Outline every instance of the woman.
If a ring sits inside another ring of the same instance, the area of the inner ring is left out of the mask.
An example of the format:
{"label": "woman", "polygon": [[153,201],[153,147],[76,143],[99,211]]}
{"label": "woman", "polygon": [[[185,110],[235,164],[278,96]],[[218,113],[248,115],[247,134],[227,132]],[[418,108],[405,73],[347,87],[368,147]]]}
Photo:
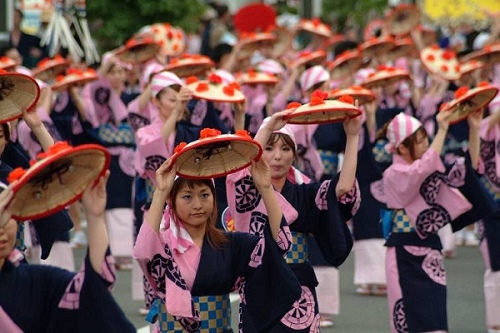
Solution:
{"label": "woman", "polygon": [[[297,151],[293,133],[286,124],[284,117],[292,110],[287,110],[275,114],[266,120],[259,130],[255,139],[264,146],[263,158],[271,167],[271,182],[280,200],[280,204],[289,223],[292,234],[292,248],[287,252],[286,261],[300,282],[302,289],[299,312],[292,308],[270,332],[318,332],[320,323],[318,300],[315,289],[318,283],[317,278],[308,257],[307,234],[313,235],[328,265],[337,267],[346,259],[352,247],[352,238],[345,222],[353,216],[359,203],[355,177],[357,157],[358,135],[361,124],[361,118],[348,119],[343,123],[347,138],[343,171],[325,182],[310,182],[292,166]],[[252,177],[246,171],[228,175],[227,186],[229,209],[237,230],[254,234],[260,232],[265,225],[260,220],[253,217],[256,199],[254,193]]]}
{"label": "woman", "polygon": [[[156,331],[167,332],[199,332],[231,332],[229,293],[238,287],[241,295],[240,329],[244,332],[267,332],[281,317],[300,295],[300,288],[282,258],[289,245],[289,240],[286,236],[289,232],[281,210],[277,203],[270,181],[270,169],[264,161],[253,162],[251,169],[261,201],[270,215],[261,215],[268,223],[263,238],[242,233],[225,233],[215,227],[217,213],[214,182],[210,179],[200,180],[189,180],[175,176],[176,169],[170,158],[156,172],[156,187],[151,206],[139,233],[134,252],[135,256],[161,302],[166,316],[160,315]],[[156,314],[161,311],[156,306]],[[209,309],[221,309],[216,312]]]}
{"label": "woman", "polygon": [[11,333],[30,332],[93,332],[103,331],[136,332],[135,328],[126,318],[109,291],[115,281],[115,277],[104,220],[104,209],[106,201],[106,182],[109,176],[109,171],[93,186],[89,186],[83,194],[82,203],[87,217],[89,237],[89,251],[80,272],[75,274],[62,269],[50,266],[31,265],[20,262],[23,257],[15,248],[18,224],[12,217],[9,209],[13,193],[12,189],[17,183],[12,184],[0,194],[0,326],[3,331]]}

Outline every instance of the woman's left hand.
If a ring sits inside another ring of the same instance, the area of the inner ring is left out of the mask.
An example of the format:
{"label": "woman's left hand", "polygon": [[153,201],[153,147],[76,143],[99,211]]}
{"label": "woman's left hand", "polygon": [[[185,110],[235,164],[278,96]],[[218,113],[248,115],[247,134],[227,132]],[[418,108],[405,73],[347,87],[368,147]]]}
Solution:
{"label": "woman's left hand", "polygon": [[18,181],[16,181],[9,186],[0,193],[0,228],[4,227],[11,219],[12,213],[10,209],[10,207],[12,207],[14,201],[12,199],[14,194],[12,188],[17,182]]}
{"label": "woman's left hand", "polygon": [[[346,135],[358,135],[362,125],[362,119],[361,115],[353,118],[349,117],[348,117],[344,120],[343,125]],[[354,104],[358,109],[359,107],[359,103],[356,99]]]}
{"label": "woman's left hand", "polygon": [[482,108],[468,115],[467,120],[470,129],[471,128],[477,129],[479,128],[483,117],[483,113],[484,109]]}
{"label": "woman's left hand", "polygon": [[22,114],[23,114],[23,118],[26,123],[29,127],[31,129],[42,126],[42,122],[37,112],[36,108],[35,108],[31,110],[29,110],[23,109]]}
{"label": "woman's left hand", "polygon": [[254,182],[256,186],[259,191],[271,187],[271,171],[269,165],[265,162],[263,158],[258,159],[257,161],[253,160],[252,162],[251,169],[251,174]]}
{"label": "woman's left hand", "polygon": [[83,194],[82,199],[82,203],[86,214],[97,216],[103,215],[105,210],[106,205],[107,197],[106,185],[111,171],[107,170],[104,175],[99,178],[96,183],[88,185]]}

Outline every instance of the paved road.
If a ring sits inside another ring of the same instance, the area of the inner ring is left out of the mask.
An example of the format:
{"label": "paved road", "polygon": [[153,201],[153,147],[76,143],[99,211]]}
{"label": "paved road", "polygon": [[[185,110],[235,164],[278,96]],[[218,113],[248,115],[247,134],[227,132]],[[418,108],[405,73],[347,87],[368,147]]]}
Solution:
{"label": "paved road", "polygon": [[[445,260],[448,282],[448,307],[449,331],[453,333],[482,333],[486,332],[484,321],[483,270],[483,265],[480,253],[478,248],[468,248],[460,247],[457,251],[457,258]],[[352,285],[353,271],[352,254],[340,270],[340,286],[341,290],[340,313],[335,319],[335,328],[321,330],[327,333],[377,333],[389,331],[387,303],[385,297],[375,296],[361,296],[356,294]],[[117,283],[114,294],[125,313],[138,329],[147,325],[143,318],[137,311],[143,302],[131,300],[131,271],[119,271]],[[84,250],[75,250],[77,263],[81,262]]]}

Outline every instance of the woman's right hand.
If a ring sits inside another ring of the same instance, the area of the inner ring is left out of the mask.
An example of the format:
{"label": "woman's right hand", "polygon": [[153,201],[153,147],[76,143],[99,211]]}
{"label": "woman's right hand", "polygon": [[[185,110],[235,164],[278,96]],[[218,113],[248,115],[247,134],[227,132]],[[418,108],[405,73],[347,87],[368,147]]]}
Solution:
{"label": "woman's right hand", "polygon": [[294,109],[289,109],[281,111],[280,111],[273,114],[270,118],[266,126],[272,131],[280,130],[282,128],[286,125],[288,121],[284,118],[288,115],[294,111]]}
{"label": "woman's right hand", "polygon": [[12,188],[17,182],[18,181],[16,181],[6,188],[0,193],[0,228],[4,227],[10,221],[12,214],[10,207],[12,207],[14,201],[12,199],[14,194]]}
{"label": "woman's right hand", "polygon": [[449,109],[451,110],[443,110],[438,112],[436,116],[437,126],[438,124],[438,129],[446,131],[448,130],[450,122],[450,117],[453,112],[453,110]]}
{"label": "woman's right hand", "polygon": [[173,163],[171,158],[169,158],[157,169],[156,174],[156,187],[155,191],[160,191],[170,193],[176,174],[176,167]]}

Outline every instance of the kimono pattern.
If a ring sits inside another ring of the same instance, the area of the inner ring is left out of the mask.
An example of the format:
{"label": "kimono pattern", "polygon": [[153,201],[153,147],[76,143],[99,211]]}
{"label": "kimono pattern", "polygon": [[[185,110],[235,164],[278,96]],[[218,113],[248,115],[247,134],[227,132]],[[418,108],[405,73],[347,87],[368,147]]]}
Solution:
{"label": "kimono pattern", "polygon": [[0,327],[4,328],[9,327],[13,329],[7,332],[24,332],[28,333],[41,332],[128,332],[132,333],[136,331],[133,325],[127,319],[110,293],[116,277],[112,258],[108,249],[105,259],[102,264],[102,271],[99,275],[92,267],[88,254],[79,273],[72,273],[56,267],[18,263],[6,261],[0,272]]}

